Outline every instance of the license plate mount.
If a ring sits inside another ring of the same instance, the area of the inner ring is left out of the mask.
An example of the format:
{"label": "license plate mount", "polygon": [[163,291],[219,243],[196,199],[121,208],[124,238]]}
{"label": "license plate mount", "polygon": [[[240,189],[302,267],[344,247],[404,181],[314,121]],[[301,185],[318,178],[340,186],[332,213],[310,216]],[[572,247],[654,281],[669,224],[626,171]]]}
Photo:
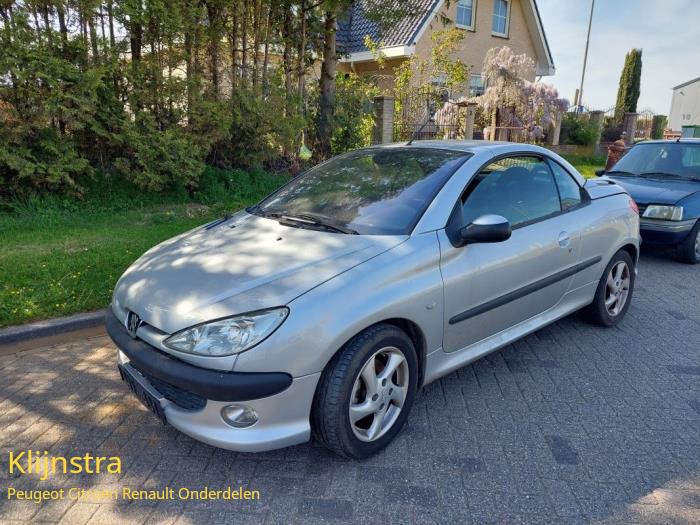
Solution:
{"label": "license plate mount", "polygon": [[167,422],[164,409],[159,399],[143,386],[141,382],[131,370],[122,364],[118,364],[121,379],[127,384],[130,390],[145,407],[150,411],[165,425]]}

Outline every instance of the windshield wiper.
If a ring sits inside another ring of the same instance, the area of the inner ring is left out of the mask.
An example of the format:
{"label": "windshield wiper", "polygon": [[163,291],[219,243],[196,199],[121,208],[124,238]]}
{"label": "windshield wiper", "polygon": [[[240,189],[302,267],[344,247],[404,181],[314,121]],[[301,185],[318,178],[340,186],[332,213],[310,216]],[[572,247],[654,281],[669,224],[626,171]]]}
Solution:
{"label": "windshield wiper", "polygon": [[639,175],[641,177],[647,177],[660,176],[664,178],[670,178],[677,179],[695,181],[699,180],[692,177],[688,177],[672,173],[656,172],[647,172]]}
{"label": "windshield wiper", "polygon": [[632,176],[639,176],[636,174],[631,172],[620,170],[611,170],[613,171],[609,171],[605,172],[605,175],[613,175]]}
{"label": "windshield wiper", "polygon": [[340,225],[331,223],[328,219],[319,216],[307,214],[288,214],[272,212],[264,215],[273,218],[277,218],[281,224],[297,223],[325,229],[329,231],[333,231],[339,233],[357,235],[357,231]]}
{"label": "windshield wiper", "polygon": [[662,177],[664,178],[675,177],[675,175],[671,173],[661,172],[643,172],[645,173],[641,173],[637,176],[642,177]]}

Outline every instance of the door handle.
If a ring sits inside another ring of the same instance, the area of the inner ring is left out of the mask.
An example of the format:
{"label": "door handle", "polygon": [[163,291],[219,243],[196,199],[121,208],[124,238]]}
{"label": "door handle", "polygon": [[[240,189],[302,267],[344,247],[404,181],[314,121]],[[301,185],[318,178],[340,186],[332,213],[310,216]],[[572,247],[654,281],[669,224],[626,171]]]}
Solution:
{"label": "door handle", "polygon": [[563,231],[559,234],[558,241],[559,245],[561,248],[565,248],[569,247],[571,240],[571,239],[568,232],[564,231]]}

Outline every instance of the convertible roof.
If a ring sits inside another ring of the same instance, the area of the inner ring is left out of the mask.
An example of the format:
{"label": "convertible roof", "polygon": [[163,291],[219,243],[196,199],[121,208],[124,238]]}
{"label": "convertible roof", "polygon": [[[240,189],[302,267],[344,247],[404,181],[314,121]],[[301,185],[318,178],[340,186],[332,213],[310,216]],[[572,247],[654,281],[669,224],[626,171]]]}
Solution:
{"label": "convertible roof", "polygon": [[497,151],[535,151],[552,153],[551,151],[538,146],[527,144],[498,141],[470,140],[416,140],[409,145],[405,142],[398,142],[375,147],[407,147],[448,149],[458,151],[473,152],[477,150],[487,150],[494,153]]}
{"label": "convertible roof", "polygon": [[462,151],[475,154],[480,153],[495,156],[503,154],[525,154],[529,153],[545,155],[556,160],[560,164],[564,166],[582,187],[587,180],[578,172],[578,170],[567,161],[552,151],[536,145],[498,141],[468,140],[417,140],[408,146],[406,142],[403,142],[374,146],[378,148],[396,148],[400,147],[419,148],[428,148],[445,149],[455,151]]}

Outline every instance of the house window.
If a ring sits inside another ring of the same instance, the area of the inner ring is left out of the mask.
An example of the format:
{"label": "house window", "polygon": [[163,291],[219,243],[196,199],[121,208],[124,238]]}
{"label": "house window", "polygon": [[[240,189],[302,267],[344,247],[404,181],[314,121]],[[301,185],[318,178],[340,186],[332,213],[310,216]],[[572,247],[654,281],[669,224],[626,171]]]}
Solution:
{"label": "house window", "polygon": [[475,8],[474,10],[476,0],[459,0],[457,3],[457,13],[456,24],[458,27],[474,30],[475,12]]}
{"label": "house window", "polygon": [[439,73],[432,77],[431,81],[431,85],[437,87],[445,87],[447,84],[447,74],[445,73]]}
{"label": "house window", "polygon": [[494,8],[492,24],[492,32],[494,35],[507,37],[508,33],[508,28],[510,5],[509,0],[494,0]]}
{"label": "house window", "polygon": [[469,97],[481,96],[485,91],[485,83],[483,77],[479,74],[472,74],[470,78],[469,85]]}

